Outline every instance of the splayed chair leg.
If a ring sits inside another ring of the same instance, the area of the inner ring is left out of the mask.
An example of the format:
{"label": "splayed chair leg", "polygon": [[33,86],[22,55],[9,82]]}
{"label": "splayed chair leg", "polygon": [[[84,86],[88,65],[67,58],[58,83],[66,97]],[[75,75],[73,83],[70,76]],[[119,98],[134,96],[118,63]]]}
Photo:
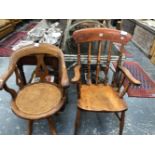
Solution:
{"label": "splayed chair leg", "polygon": [[51,118],[47,118],[50,130],[53,135],[56,135],[56,132],[55,123]]}
{"label": "splayed chair leg", "polygon": [[76,118],[75,123],[75,129],[74,134],[77,134],[77,129],[79,128],[80,120],[80,110],[81,109],[77,108]]}
{"label": "splayed chair leg", "polygon": [[28,134],[31,135],[32,135],[33,127],[33,121],[32,120],[28,120]]}
{"label": "splayed chair leg", "polygon": [[124,126],[125,116],[125,111],[123,111],[122,113],[121,111],[120,122],[119,135],[122,135]]}

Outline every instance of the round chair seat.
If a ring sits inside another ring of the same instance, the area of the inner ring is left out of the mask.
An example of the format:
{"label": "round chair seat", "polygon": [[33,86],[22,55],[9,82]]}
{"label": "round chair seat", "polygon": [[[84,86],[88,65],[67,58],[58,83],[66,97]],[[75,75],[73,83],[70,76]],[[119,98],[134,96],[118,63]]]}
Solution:
{"label": "round chair seat", "polygon": [[13,102],[12,107],[13,112],[19,116],[26,119],[38,119],[47,117],[53,114],[59,110],[62,106],[63,105],[62,100],[62,93],[61,89],[56,86],[57,85],[46,83],[36,83],[27,86],[20,90],[17,96],[15,101]]}

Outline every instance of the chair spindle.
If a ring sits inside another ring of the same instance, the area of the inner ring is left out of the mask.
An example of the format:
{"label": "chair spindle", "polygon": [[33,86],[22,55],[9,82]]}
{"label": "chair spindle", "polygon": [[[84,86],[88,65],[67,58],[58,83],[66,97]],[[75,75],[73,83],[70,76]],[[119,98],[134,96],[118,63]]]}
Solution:
{"label": "chair spindle", "polygon": [[88,49],[88,73],[87,77],[88,81],[88,84],[91,84],[91,52],[92,44],[93,43],[89,42]]}
{"label": "chair spindle", "polygon": [[102,47],[102,43],[103,42],[99,41],[99,45],[98,50],[97,60],[96,73],[96,85],[98,82],[99,75],[100,69],[100,63],[101,53]]}

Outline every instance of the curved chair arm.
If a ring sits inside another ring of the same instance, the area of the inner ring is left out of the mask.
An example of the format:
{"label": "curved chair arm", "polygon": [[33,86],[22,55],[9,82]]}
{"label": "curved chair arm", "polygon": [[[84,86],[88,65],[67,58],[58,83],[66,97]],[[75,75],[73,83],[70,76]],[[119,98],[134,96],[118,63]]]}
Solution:
{"label": "curved chair arm", "polygon": [[62,68],[62,72],[61,76],[62,74],[61,79],[61,86],[64,87],[69,87],[69,80],[66,67],[64,67]]}
{"label": "curved chair arm", "polygon": [[71,80],[72,83],[75,83],[79,81],[81,76],[81,75],[80,71],[81,67],[80,65],[76,65],[74,68],[74,76]]}
{"label": "curved chair arm", "polygon": [[9,66],[7,70],[0,78],[0,90],[3,89],[4,86],[6,82],[12,74],[13,74],[14,70],[13,66]]}
{"label": "curved chair arm", "polygon": [[118,66],[118,68],[124,75],[123,81],[122,79],[120,82],[120,83],[118,91],[120,91],[121,87],[121,86],[123,83],[125,79],[126,78],[127,78],[129,82],[128,83],[120,93],[119,95],[122,99],[123,97],[126,93],[131,85],[132,84],[136,85],[140,85],[142,83],[140,81],[133,77],[133,76],[127,68],[120,66]]}
{"label": "curved chair arm", "polygon": [[128,69],[122,66],[118,66],[119,68],[124,74],[132,84],[139,85],[141,84],[141,82],[135,78],[133,76]]}
{"label": "curved chair arm", "polygon": [[61,86],[65,88],[69,87],[69,80],[66,66],[64,58],[64,55],[62,51],[60,49],[59,52],[60,56],[59,54],[60,64],[61,67],[60,68],[60,73],[61,77],[60,78],[60,82]]}
{"label": "curved chair arm", "polygon": [[9,93],[11,94],[9,95],[11,95],[13,99],[15,99],[17,94],[15,90],[8,87],[6,83],[6,82],[12,74],[14,71],[14,69],[12,65],[10,65],[10,66],[6,72],[0,77],[0,90],[2,90],[3,89]]}

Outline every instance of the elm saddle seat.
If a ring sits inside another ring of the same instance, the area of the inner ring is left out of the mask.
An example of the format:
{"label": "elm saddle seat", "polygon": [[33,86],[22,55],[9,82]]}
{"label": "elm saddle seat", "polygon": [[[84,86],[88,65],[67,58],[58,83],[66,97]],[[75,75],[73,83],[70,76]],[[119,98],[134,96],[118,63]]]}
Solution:
{"label": "elm saddle seat", "polygon": [[[65,89],[69,86],[69,82],[63,54],[61,50],[56,46],[44,43],[39,44],[34,44],[23,47],[19,49],[13,53],[10,59],[10,63],[7,71],[1,76],[0,81],[0,89],[4,89],[11,94],[13,100],[11,106],[13,112],[18,116],[27,120],[28,120],[28,124],[29,128],[28,133],[32,134],[33,121],[40,119],[46,118],[48,121],[50,129],[52,134],[56,134],[56,130],[55,127],[54,122],[51,117],[52,115],[56,113],[64,106],[65,98]],[[23,80],[23,75],[21,73],[19,68],[21,64],[20,60],[24,59],[25,60],[30,60],[33,65],[37,65],[31,76],[29,82]],[[19,87],[19,91],[17,92],[13,89],[7,86],[6,82],[9,78],[15,71],[16,78],[16,83]],[[57,69],[58,74],[55,81],[51,82],[46,80],[46,77],[50,75],[49,67]],[[57,59],[58,64],[56,66],[55,62],[53,67],[52,62],[53,59]],[[36,82],[32,82],[36,78],[39,80]]]}
{"label": "elm saddle seat", "polygon": [[122,111],[127,110],[127,106],[125,102],[124,102],[122,98],[120,98],[118,93],[114,91],[113,90],[111,86],[107,85],[100,84],[98,85],[92,84],[90,85],[81,85],[81,97],[78,102],[78,107],[84,110],[93,111],[97,111],[118,112]]}
{"label": "elm saddle seat", "polygon": [[[124,46],[131,40],[131,35],[125,32],[113,29],[105,28],[89,28],[85,29],[78,30],[73,33],[73,38],[77,46],[77,64],[74,68],[74,76],[71,81],[77,85],[78,102],[77,103],[77,112],[75,124],[75,133],[77,133],[77,129],[80,123],[80,115],[81,111],[104,112],[111,112],[115,113],[117,117],[120,122],[119,129],[119,134],[122,134],[124,125],[125,113],[128,107],[123,98],[128,89],[132,84],[139,85],[141,82],[134,78],[130,72],[124,67],[121,66],[122,62],[122,58]],[[110,63],[112,52],[112,46],[116,43],[122,44],[120,50],[118,53],[118,57],[116,71],[113,76],[111,84],[108,80],[108,75],[110,68]],[[85,67],[81,62],[81,56],[82,46],[85,42],[88,46],[87,63],[87,77],[85,81],[83,79],[83,68]],[[96,52],[96,62],[95,73],[92,69],[93,67],[91,63],[91,59],[92,53],[94,53],[93,49],[97,51]],[[101,64],[100,57],[102,53],[107,53],[107,60],[105,60],[104,68]],[[99,77],[101,71],[105,72],[102,81]],[[124,81],[128,83],[125,88],[121,87]],[[97,49],[94,49],[93,47],[93,43],[98,43]],[[105,43],[109,47],[105,49]],[[93,80],[94,74],[96,74]]]}

